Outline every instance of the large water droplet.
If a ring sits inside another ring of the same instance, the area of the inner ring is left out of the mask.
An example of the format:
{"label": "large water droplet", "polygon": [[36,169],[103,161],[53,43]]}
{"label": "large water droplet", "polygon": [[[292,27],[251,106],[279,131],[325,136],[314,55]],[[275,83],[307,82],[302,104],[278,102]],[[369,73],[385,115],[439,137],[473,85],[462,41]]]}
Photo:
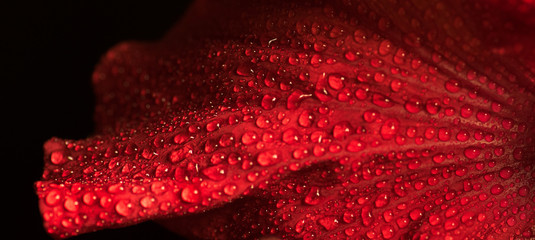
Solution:
{"label": "large water droplet", "polygon": [[470,118],[468,117],[472,116],[474,109],[472,105],[466,104],[461,107],[460,115],[464,118]]}
{"label": "large water droplet", "polygon": [[342,121],[344,122],[337,123],[333,128],[333,137],[338,140],[342,140],[349,136],[353,131],[353,129],[350,123],[346,121]]}
{"label": "large water droplet", "polygon": [[391,42],[388,40],[384,40],[379,44],[378,53],[383,56],[389,54],[392,50],[393,47]]}
{"label": "large water droplet", "polygon": [[320,218],[318,221],[318,223],[322,226],[328,231],[334,230],[334,229],[338,227],[339,222],[337,221],[339,220],[332,216],[328,216],[326,217]]}
{"label": "large water droplet", "polygon": [[308,204],[309,205],[315,205],[319,204],[321,200],[320,189],[317,187],[311,187],[310,190],[304,199],[304,203]]}
{"label": "large water droplet", "polygon": [[314,119],[314,115],[313,115],[312,111],[308,110],[303,110],[299,116],[298,121],[299,125],[303,127],[311,127],[313,123]]}
{"label": "large water droplet", "polygon": [[270,150],[262,152],[257,156],[257,162],[262,166],[270,166],[277,163],[281,161],[281,157],[279,153],[278,154],[276,150]]}
{"label": "large water droplet", "polygon": [[54,206],[60,203],[62,199],[61,191],[54,189],[50,191],[49,192],[45,198],[45,203],[50,206]]}
{"label": "large water droplet", "polygon": [[256,132],[251,131],[247,131],[242,135],[241,142],[245,145],[250,145],[255,143],[259,141],[258,136],[256,133]]}
{"label": "large water droplet", "polygon": [[332,74],[328,76],[327,80],[330,87],[336,90],[339,90],[343,88],[344,87],[345,77],[339,74]]}
{"label": "large water droplet", "polygon": [[380,107],[387,108],[392,107],[394,104],[394,102],[389,98],[379,93],[374,93],[372,96],[372,103]]}
{"label": "large water droplet", "polygon": [[358,140],[354,139],[356,140],[351,140],[348,144],[346,148],[347,151],[352,152],[359,152],[365,149],[366,145],[366,143],[362,141]]}
{"label": "large water droplet", "polygon": [[196,203],[200,202],[201,198],[200,190],[196,187],[193,185],[188,185],[182,190],[181,195],[182,200],[189,203]]}
{"label": "large water droplet", "polygon": [[50,156],[50,160],[53,164],[58,165],[65,163],[67,159],[67,157],[65,157],[62,151],[54,151],[56,152],[52,152]]}
{"label": "large water droplet", "polygon": [[139,204],[144,208],[152,208],[156,206],[156,202],[157,202],[155,197],[151,196],[145,196],[141,198]]}
{"label": "large water droplet", "polygon": [[493,195],[497,195],[501,194],[504,190],[504,187],[500,184],[496,184],[491,187],[490,191]]}
{"label": "large water droplet", "polygon": [[292,128],[285,130],[282,135],[282,141],[288,144],[294,144],[299,142],[299,134],[297,130],[293,128]]}
{"label": "large water droplet", "polygon": [[418,97],[417,96],[413,96],[407,100],[404,106],[406,110],[410,113],[416,113],[420,111],[423,104],[422,100]]}
{"label": "large water droplet", "polygon": [[202,173],[210,179],[216,181],[220,181],[226,178],[226,173],[227,173],[226,169],[226,165],[222,164],[220,164],[218,165],[209,167],[202,170]]}
{"label": "large water droplet", "polygon": [[381,137],[385,140],[389,140],[395,137],[399,130],[400,126],[400,121],[394,118],[389,118],[391,119],[387,119],[381,127],[380,132]]}
{"label": "large water droplet", "polygon": [[381,208],[387,206],[390,201],[390,197],[389,195],[385,193],[380,193],[375,202],[375,206],[378,208]]}
{"label": "large water droplet", "polygon": [[459,91],[460,89],[460,84],[458,80],[454,79],[449,79],[451,80],[446,81],[445,86],[446,90],[452,93],[455,93]]}
{"label": "large water droplet", "polygon": [[275,106],[277,99],[275,96],[268,94],[266,94],[262,99],[261,104],[262,108],[266,109],[267,110],[273,109]]}
{"label": "large water droplet", "polygon": [[135,209],[134,208],[134,204],[131,203],[130,200],[126,199],[121,199],[116,203],[115,208],[116,211],[119,215],[127,217],[133,213]]}
{"label": "large water droplet", "polygon": [[465,147],[464,154],[465,156],[470,159],[474,159],[478,157],[480,155],[481,151],[481,149],[476,147],[467,147],[466,149]]}
{"label": "large water droplet", "polygon": [[500,170],[499,175],[502,179],[507,179],[511,178],[514,173],[514,169],[510,167],[504,167]]}

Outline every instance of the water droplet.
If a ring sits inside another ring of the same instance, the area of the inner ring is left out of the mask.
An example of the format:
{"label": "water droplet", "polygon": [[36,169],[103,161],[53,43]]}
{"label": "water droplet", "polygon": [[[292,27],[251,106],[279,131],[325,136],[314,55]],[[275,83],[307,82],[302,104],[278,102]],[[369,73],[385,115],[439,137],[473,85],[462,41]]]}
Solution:
{"label": "water droplet", "polygon": [[502,179],[507,179],[511,178],[514,173],[514,169],[510,167],[504,167],[500,170],[499,175]]}
{"label": "water droplet", "polygon": [[477,112],[476,117],[478,120],[484,123],[489,121],[491,117],[491,116],[488,112],[481,110]]}
{"label": "water droplet", "polygon": [[473,112],[474,111],[473,106],[469,105],[470,104],[466,104],[461,107],[460,115],[464,118],[470,118],[468,117],[472,116]]}
{"label": "water droplet", "polygon": [[310,190],[304,199],[304,203],[308,204],[309,205],[315,205],[319,204],[321,200],[320,189],[317,187],[311,187]]}
{"label": "water droplet", "polygon": [[519,195],[523,197],[527,196],[530,190],[529,189],[527,186],[523,186],[519,188],[518,193]]}
{"label": "water droplet", "polygon": [[190,146],[184,146],[184,147],[174,151],[171,151],[169,155],[169,160],[173,163],[177,163],[191,156],[193,152]]}
{"label": "water droplet", "polygon": [[346,121],[342,121],[344,122],[337,123],[333,128],[333,137],[338,140],[343,140],[350,135],[353,131],[353,129],[350,123]]}
{"label": "water droplet", "polygon": [[267,95],[264,95],[261,101],[261,105],[263,109],[268,110],[272,109],[274,108],[277,101],[278,100],[277,97],[273,96],[269,94],[265,94]]}
{"label": "water droplet", "polygon": [[342,218],[345,223],[353,223],[356,219],[356,217],[354,213],[349,211],[345,211],[347,212],[344,212],[343,217],[344,218]]}
{"label": "water droplet", "polygon": [[273,124],[269,118],[263,115],[261,116],[259,116],[256,121],[256,126],[262,129],[266,129],[271,127]]}
{"label": "water droplet", "polygon": [[193,185],[188,185],[182,190],[181,195],[182,200],[189,203],[196,203],[200,202],[201,198],[200,190],[198,189]]}
{"label": "water droplet", "polygon": [[433,161],[433,162],[437,163],[441,163],[445,161],[446,157],[446,155],[441,153],[439,154],[434,155],[432,159]]}
{"label": "water droplet", "polygon": [[210,179],[216,181],[220,181],[226,178],[227,171],[226,170],[226,165],[222,164],[220,164],[218,165],[209,167],[202,170],[202,173]]}
{"label": "water droplet", "polygon": [[438,98],[431,98],[433,99],[428,99],[426,102],[426,109],[429,114],[437,114],[441,108],[440,101]]}
{"label": "water droplet", "polygon": [[393,227],[389,225],[384,225],[386,226],[381,227],[381,233],[384,239],[392,239],[390,238],[394,237],[394,229]]}
{"label": "water droplet", "polygon": [[335,217],[331,216],[327,216],[327,217],[320,218],[318,221],[318,223],[324,227],[327,231],[329,231],[333,230],[338,227],[339,222],[338,221]]}
{"label": "water droplet", "polygon": [[366,143],[359,140],[351,140],[346,147],[347,151],[352,152],[359,152],[365,149],[366,145]]}
{"label": "water droplet", "polygon": [[372,207],[368,205],[369,206],[364,206],[362,209],[361,216],[363,225],[367,227],[371,226],[374,220],[374,218],[372,214]]}
{"label": "water droplet", "polygon": [[502,104],[496,102],[492,102],[491,107],[492,110],[497,113],[501,112],[501,111],[503,108]]}
{"label": "water droplet", "polygon": [[230,146],[234,143],[235,139],[234,135],[231,133],[226,133],[222,135],[221,136],[219,140],[219,145],[222,147],[226,147]]}
{"label": "water droplet", "polygon": [[452,93],[455,93],[459,91],[460,89],[460,85],[459,81],[454,79],[449,79],[451,80],[446,81],[445,86],[446,90]]}
{"label": "water droplet", "polygon": [[234,184],[228,184],[224,186],[223,191],[226,194],[230,196],[235,194],[236,190],[237,190],[237,186]]}
{"label": "water droplet", "polygon": [[367,39],[367,37],[364,31],[360,29],[358,29],[354,31],[353,38],[356,43],[362,44],[366,43]]}
{"label": "water droplet", "polygon": [[404,184],[396,183],[394,186],[394,193],[397,193],[395,194],[401,197],[403,197],[407,195],[407,193],[404,186],[402,185]]}
{"label": "water droplet", "polygon": [[380,208],[384,207],[388,204],[390,200],[390,196],[389,195],[385,193],[380,193],[375,202],[375,206],[378,208]]}
{"label": "water droplet", "polygon": [[452,138],[451,137],[452,134],[450,129],[442,127],[443,128],[439,128],[438,133],[438,139],[442,141],[448,141]]}
{"label": "water droplet", "polygon": [[97,200],[97,197],[95,193],[91,192],[86,192],[82,197],[82,199],[83,203],[89,206],[93,205]]}
{"label": "water droplet", "polygon": [[250,66],[247,65],[247,64],[243,64],[239,66],[238,66],[236,70],[236,74],[238,74],[240,76],[247,76],[252,75],[250,74],[254,72],[253,71]]}
{"label": "water droplet", "polygon": [[155,198],[152,196],[145,196],[140,199],[140,205],[144,208],[152,208],[156,206],[156,198]]}
{"label": "water droplet", "polygon": [[391,119],[387,119],[381,127],[380,132],[381,135],[384,140],[389,140],[395,137],[395,136],[398,132],[400,127],[400,121],[394,118],[389,118]]}
{"label": "water droplet", "polygon": [[365,121],[370,123],[375,121],[380,117],[380,113],[377,111],[373,109],[369,109],[371,110],[366,110],[363,114],[363,118]]}
{"label": "water droplet", "polygon": [[459,222],[458,224],[457,220],[453,219],[448,219],[447,221],[446,219],[444,226],[445,230],[447,230],[447,231],[455,229],[459,227]]}
{"label": "water droplet", "polygon": [[442,217],[440,215],[436,214],[433,214],[429,216],[429,223],[433,226],[435,226],[441,223],[442,221]]}
{"label": "water droplet", "polygon": [[491,187],[490,191],[493,195],[497,195],[501,194],[504,190],[504,187],[500,184],[496,184]]}
{"label": "water droplet", "polygon": [[299,125],[303,127],[311,127],[313,123],[314,119],[314,115],[313,115],[312,111],[308,110],[303,110],[299,116],[298,121]]}
{"label": "water droplet", "polygon": [[374,93],[372,96],[372,103],[380,107],[387,108],[392,107],[394,104],[394,102],[389,98],[379,93]]}
{"label": "water droplet", "polygon": [[280,154],[278,154],[276,150],[269,150],[267,151],[261,152],[257,157],[257,162],[262,166],[270,166],[279,162],[280,160],[281,162],[281,158]]}
{"label": "water droplet", "polygon": [[343,88],[344,87],[345,77],[339,74],[332,74],[328,76],[327,80],[330,87],[336,90],[339,90]]}
{"label": "water droplet", "polygon": [[133,143],[128,143],[124,151],[125,154],[130,155],[135,154],[138,150],[138,149],[137,145]]}
{"label": "water droplet", "polygon": [[299,142],[299,135],[298,131],[294,128],[289,128],[283,132],[282,137],[283,142],[287,143],[288,144],[294,144]]}
{"label": "water droplet", "polygon": [[417,96],[413,96],[407,100],[404,106],[406,110],[410,113],[416,113],[420,111],[421,109],[421,105],[423,104],[422,100],[418,97]]}
{"label": "water droplet", "polygon": [[77,212],[79,208],[79,202],[73,198],[71,197],[65,197],[64,206],[64,208],[68,211],[73,212]]}
{"label": "water droplet", "polygon": [[419,208],[418,208],[411,210],[409,213],[410,218],[414,221],[416,221],[422,218],[423,216],[423,210]]}
{"label": "water droplet", "polygon": [[462,130],[459,131],[456,137],[458,141],[464,142],[468,140],[469,140],[470,135],[469,134],[467,130],[462,129]]}
{"label": "water droplet", "polygon": [[418,169],[421,165],[421,163],[419,159],[415,158],[410,160],[409,161],[407,167],[412,170]]}
{"label": "water droplet", "polygon": [[115,208],[116,212],[120,215],[126,217],[130,215],[135,211],[134,206],[130,201],[130,200],[125,199],[121,199],[116,203]]}
{"label": "water droplet", "polygon": [[297,109],[299,106],[300,102],[304,99],[312,96],[312,94],[304,94],[302,91],[298,90],[294,90],[289,96],[287,100],[287,108],[290,110]]}
{"label": "water droplet", "polygon": [[398,227],[402,229],[407,227],[409,223],[410,220],[408,218],[404,217],[401,217],[397,219],[396,222],[398,226]]}
{"label": "water droplet", "polygon": [[62,196],[60,191],[55,189],[53,189],[46,195],[45,199],[45,203],[50,206],[54,206],[60,203],[62,199]]}
{"label": "water droplet", "polygon": [[166,184],[162,183],[164,182],[156,181],[158,182],[153,182],[151,185],[151,190],[154,194],[159,195],[160,195],[166,192],[167,190]]}
{"label": "water droplet", "polygon": [[474,159],[478,157],[480,155],[481,151],[481,149],[476,147],[467,147],[466,149],[465,147],[464,154],[465,156],[470,159]]}
{"label": "water droplet", "polygon": [[258,138],[258,134],[257,136],[256,132],[251,131],[247,131],[242,135],[241,142],[245,145],[249,145],[257,143],[259,139]]}
{"label": "water droplet", "polygon": [[53,151],[50,156],[50,160],[53,164],[58,165],[65,163],[67,159],[67,157],[65,157],[62,151]]}
{"label": "water droplet", "polygon": [[382,40],[380,44],[378,49],[378,53],[381,55],[387,55],[391,52],[393,48],[392,43],[388,40]]}

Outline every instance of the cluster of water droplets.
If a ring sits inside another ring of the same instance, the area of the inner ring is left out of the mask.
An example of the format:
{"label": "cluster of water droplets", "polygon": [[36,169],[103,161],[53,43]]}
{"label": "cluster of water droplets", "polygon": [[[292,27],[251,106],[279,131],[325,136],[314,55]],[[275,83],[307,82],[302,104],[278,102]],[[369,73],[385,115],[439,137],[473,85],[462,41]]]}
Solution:
{"label": "cluster of water droplets", "polygon": [[[95,226],[104,227],[137,222],[159,215],[197,213],[245,195],[267,200],[262,207],[243,209],[267,218],[262,225],[243,219],[250,233],[271,234],[308,239],[365,236],[371,239],[392,239],[408,233],[419,233],[421,238],[443,235],[454,236],[477,225],[476,231],[508,232],[511,227],[517,236],[529,234],[515,226],[530,219],[535,195],[523,179],[533,179],[535,171],[525,160],[533,151],[533,137],[529,136],[532,118],[524,116],[535,109],[533,102],[519,97],[505,88],[515,74],[471,69],[454,54],[437,47],[428,50],[429,56],[408,50],[407,46],[418,47],[425,41],[433,40],[433,33],[422,39],[415,33],[403,33],[403,44],[378,33],[391,29],[391,20],[381,17],[369,28],[341,13],[331,20],[319,20],[303,16],[291,23],[268,20],[261,36],[245,33],[243,42],[210,43],[201,53],[203,57],[187,60],[169,53],[152,54],[119,69],[116,65],[96,77],[101,85],[107,77],[123,77],[133,91],[107,96],[114,105],[107,109],[96,107],[105,130],[103,134],[79,141],[50,140],[45,147],[47,165],[42,179],[36,186],[50,233],[68,236]],[[125,45],[115,50],[123,54],[108,56],[111,62],[129,59],[129,48]],[[135,66],[146,61],[157,63],[156,67],[144,69]],[[320,15],[335,17],[335,11],[327,6]],[[365,16],[374,17],[363,5],[357,9]],[[172,76],[163,80],[158,77],[163,68]],[[178,86],[172,89],[162,88],[166,80]],[[113,119],[131,119],[112,124],[104,116]],[[491,221],[501,223],[500,227],[488,226]],[[235,214],[235,220],[250,215]]]}

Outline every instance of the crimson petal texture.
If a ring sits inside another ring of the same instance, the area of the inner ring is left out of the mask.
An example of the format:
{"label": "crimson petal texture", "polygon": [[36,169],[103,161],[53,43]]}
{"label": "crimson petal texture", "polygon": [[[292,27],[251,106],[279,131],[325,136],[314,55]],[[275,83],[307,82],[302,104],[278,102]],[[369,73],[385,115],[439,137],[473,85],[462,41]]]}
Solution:
{"label": "crimson petal texture", "polygon": [[157,220],[182,235],[197,239],[235,239],[271,236],[286,239],[526,239],[535,237],[535,160],[534,126],[535,96],[534,5],[529,1],[365,1],[340,0],[303,2],[271,1],[202,1],[194,3],[189,12],[165,38],[156,43],[125,42],[115,47],[104,56],[93,76],[96,97],[96,134],[84,140],[50,139],[45,145],[45,167],[42,180],[35,184],[45,228],[54,237],[63,238],[100,229],[125,226],[148,220]]}

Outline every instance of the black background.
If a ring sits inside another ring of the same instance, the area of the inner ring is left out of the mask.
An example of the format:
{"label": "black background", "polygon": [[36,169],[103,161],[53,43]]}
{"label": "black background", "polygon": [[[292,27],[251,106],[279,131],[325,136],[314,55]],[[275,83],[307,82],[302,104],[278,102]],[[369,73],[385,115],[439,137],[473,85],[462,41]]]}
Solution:
{"label": "black background", "polygon": [[[121,41],[128,40],[157,40],[173,26],[187,8],[189,1],[168,1],[164,3],[146,2],[125,2],[111,1],[107,2],[85,1],[38,1],[17,3],[19,5],[0,6],[2,27],[0,31],[3,63],[0,75],[2,104],[0,110],[3,121],[1,163],[3,211],[5,238],[22,239],[50,239],[43,228],[33,184],[42,175],[43,159],[42,144],[53,136],[68,139],[81,139],[91,134],[93,130],[92,118],[94,102],[90,79],[93,70],[100,57],[111,47]],[[130,227],[101,231],[72,238],[78,239],[180,239],[151,221]]]}

